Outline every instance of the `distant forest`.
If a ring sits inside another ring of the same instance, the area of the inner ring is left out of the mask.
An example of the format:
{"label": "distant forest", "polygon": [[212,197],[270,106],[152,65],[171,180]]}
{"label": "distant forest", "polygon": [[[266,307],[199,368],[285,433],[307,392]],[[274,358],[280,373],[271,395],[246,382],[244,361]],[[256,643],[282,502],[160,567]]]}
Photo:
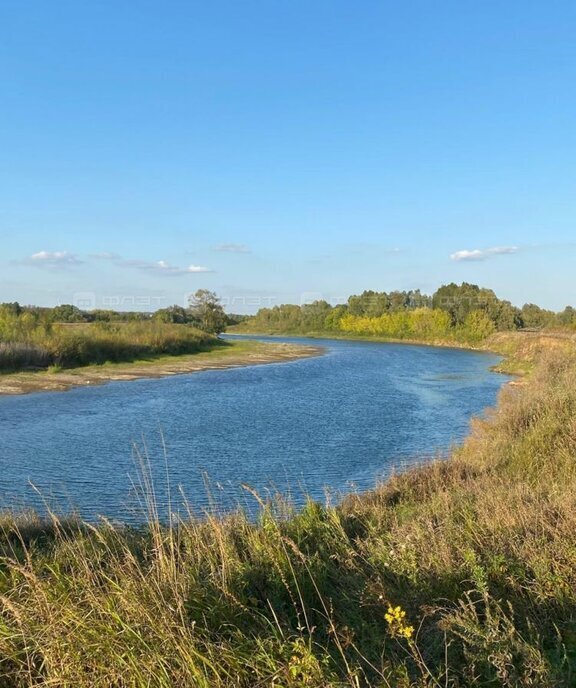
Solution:
{"label": "distant forest", "polygon": [[236,330],[248,332],[271,333],[338,333],[347,335],[370,336],[394,339],[409,339],[431,341],[452,340],[472,343],[482,341],[495,332],[528,329],[561,328],[576,328],[576,309],[570,306],[557,313],[527,302],[522,308],[515,307],[508,301],[499,299],[492,290],[468,283],[456,284],[442,285],[432,296],[423,294],[418,290],[385,292],[367,291],[350,297],[346,304],[333,306],[324,300],[302,305],[285,305],[260,309],[255,316],[244,321]]}

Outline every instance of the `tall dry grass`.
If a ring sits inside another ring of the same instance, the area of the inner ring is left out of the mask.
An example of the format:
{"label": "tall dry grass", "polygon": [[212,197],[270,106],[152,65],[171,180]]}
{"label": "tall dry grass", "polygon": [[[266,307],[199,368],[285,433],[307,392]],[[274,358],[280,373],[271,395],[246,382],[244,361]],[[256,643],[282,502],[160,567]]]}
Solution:
{"label": "tall dry grass", "polygon": [[100,323],[68,325],[46,325],[29,318],[27,323],[20,323],[24,316],[14,316],[7,325],[9,318],[5,317],[0,330],[0,371],[13,371],[28,368],[46,368],[52,365],[71,367],[109,362],[131,361],[165,355],[187,354],[209,349],[223,343],[215,337],[190,326],[165,323],[157,320],[121,323]]}

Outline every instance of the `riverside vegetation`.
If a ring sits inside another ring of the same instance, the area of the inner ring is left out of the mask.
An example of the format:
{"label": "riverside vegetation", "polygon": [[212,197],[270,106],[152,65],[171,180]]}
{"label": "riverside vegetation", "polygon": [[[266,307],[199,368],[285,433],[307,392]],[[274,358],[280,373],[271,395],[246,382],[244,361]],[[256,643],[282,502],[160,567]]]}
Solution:
{"label": "riverside vegetation", "polygon": [[67,368],[112,362],[122,362],[195,353],[226,345],[217,336],[229,324],[236,322],[234,316],[226,316],[215,294],[206,290],[199,290],[191,297],[188,309],[177,306],[161,309],[153,313],[123,313],[107,310],[84,312],[72,305],[64,305],[53,308],[23,307],[16,303],[0,304],[0,372],[12,372],[27,369]]}
{"label": "riverside vegetation", "polygon": [[514,367],[532,370],[523,383],[504,387],[496,412],[474,421],[470,438],[447,459],[400,474],[366,494],[349,496],[337,507],[310,502],[298,512],[283,500],[261,501],[257,519],[244,514],[191,516],[167,526],[159,523],[145,469],[143,483],[150,498],[150,521],[146,527],[132,529],[104,522],[96,526],[65,518],[7,514],[2,515],[0,586],[0,681],[3,686],[115,687],[148,686],[247,688],[359,687],[572,686],[576,683],[576,346],[573,336],[548,337],[537,334],[510,333],[498,335],[500,348],[507,349]]}

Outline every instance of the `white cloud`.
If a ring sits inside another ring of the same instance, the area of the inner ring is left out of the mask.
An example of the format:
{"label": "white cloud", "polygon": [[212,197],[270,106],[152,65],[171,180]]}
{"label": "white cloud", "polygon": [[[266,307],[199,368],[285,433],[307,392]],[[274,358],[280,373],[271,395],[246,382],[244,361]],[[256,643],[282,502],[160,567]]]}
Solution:
{"label": "white cloud", "polygon": [[54,252],[44,251],[39,251],[31,256],[24,262],[38,267],[42,267],[54,269],[60,269],[78,265],[84,263],[76,255],[67,251],[58,251]]}
{"label": "white cloud", "polygon": [[184,269],[185,272],[194,273],[203,273],[212,272],[214,271],[206,267],[193,265],[191,265]]}
{"label": "white cloud", "polygon": [[238,253],[251,253],[250,249],[245,245],[241,244],[229,243],[225,243],[217,246],[212,250],[219,252]]}
{"label": "white cloud", "polygon": [[455,261],[482,261],[494,256],[513,254],[518,252],[519,248],[514,246],[502,246],[500,247],[493,247],[485,249],[461,250],[450,255],[450,258]]}

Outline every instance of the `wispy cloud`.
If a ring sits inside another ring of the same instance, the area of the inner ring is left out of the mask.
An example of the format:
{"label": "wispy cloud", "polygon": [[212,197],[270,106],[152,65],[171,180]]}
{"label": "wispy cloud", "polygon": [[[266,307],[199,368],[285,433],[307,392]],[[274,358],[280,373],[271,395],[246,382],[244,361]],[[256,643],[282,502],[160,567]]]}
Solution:
{"label": "wispy cloud", "polygon": [[23,261],[26,264],[42,268],[55,269],[64,269],[83,264],[83,261],[75,254],[65,251],[58,251],[54,252],[44,251],[39,251]]}
{"label": "wispy cloud", "polygon": [[186,267],[182,267],[171,264],[164,260],[154,261],[149,261],[137,259],[126,259],[116,253],[110,252],[99,252],[101,253],[91,254],[91,258],[99,260],[106,260],[110,261],[116,266],[120,268],[134,269],[165,276],[178,276],[190,274],[205,273],[210,273],[215,271],[207,267],[192,264]]}
{"label": "wispy cloud", "polygon": [[502,246],[498,247],[493,247],[485,249],[461,250],[450,255],[450,258],[455,261],[483,261],[495,256],[502,255],[514,254],[518,252],[519,248],[515,246]]}
{"label": "wispy cloud", "polygon": [[218,252],[239,253],[250,253],[251,251],[247,246],[242,244],[229,243],[225,243],[214,247],[213,250]]}
{"label": "wispy cloud", "polygon": [[115,263],[120,267],[124,267],[135,268],[147,272],[167,276],[179,276],[188,274],[207,273],[214,272],[210,268],[196,265],[191,265],[184,267],[174,266],[163,260],[155,262],[136,260],[119,260]]}
{"label": "wispy cloud", "polygon": [[161,260],[154,264],[145,267],[144,269],[155,271],[165,274],[175,275],[179,275],[193,273],[208,273],[213,271],[210,268],[202,266],[192,265],[183,268],[171,265],[165,261]]}

